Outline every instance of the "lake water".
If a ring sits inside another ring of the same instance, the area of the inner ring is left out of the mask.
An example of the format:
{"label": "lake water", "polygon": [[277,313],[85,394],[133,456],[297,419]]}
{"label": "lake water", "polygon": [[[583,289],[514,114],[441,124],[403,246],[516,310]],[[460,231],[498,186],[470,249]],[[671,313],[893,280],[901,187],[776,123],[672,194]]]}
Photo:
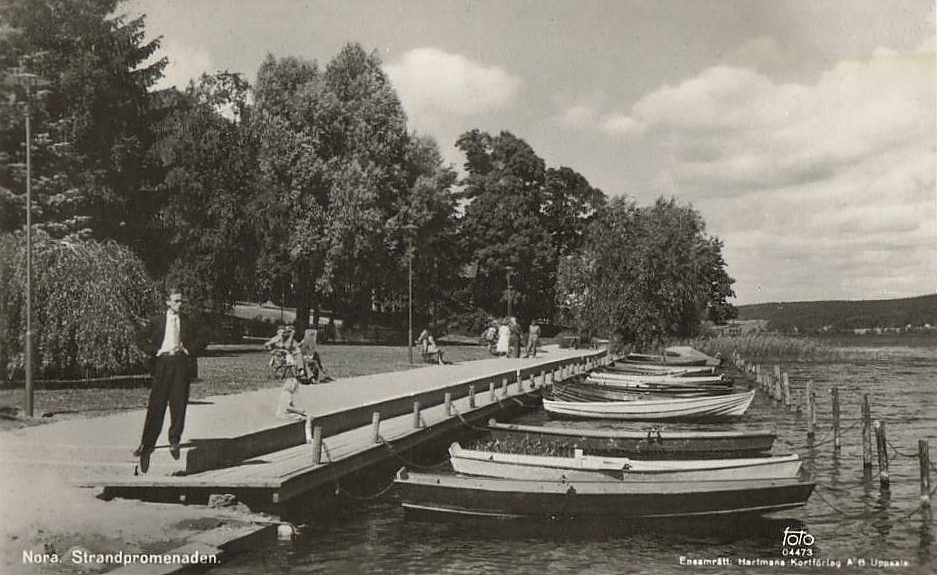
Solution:
{"label": "lake water", "polygon": [[[789,375],[796,402],[801,403],[806,380],[813,380],[817,394],[818,422],[813,445],[807,441],[805,412],[791,412],[760,392],[740,422],[697,427],[713,429],[774,428],[778,433],[777,453],[798,452],[817,487],[806,506],[742,526],[697,523],[649,529],[612,523],[428,523],[406,520],[391,492],[374,502],[349,501],[355,510],[342,518],[304,525],[300,537],[232,557],[211,572],[226,575],[264,573],[449,573],[461,575],[506,573],[528,575],[583,573],[607,574],[710,573],[937,573],[937,524],[920,510],[918,440],[929,440],[932,460],[937,461],[937,354],[933,338],[924,345],[904,345],[897,339],[885,342],[849,344],[835,362],[781,366]],[[870,476],[863,477],[860,410],[863,395],[868,394],[873,418],[885,422],[890,459],[890,488],[881,490],[876,459]],[[813,538],[812,545],[801,545],[797,564],[781,554],[784,528]],[[841,407],[842,444],[839,453],[834,453],[831,430],[831,388],[838,388]],[[524,422],[544,421],[543,414],[530,414]],[[933,484],[937,486],[937,471],[931,471]]]}

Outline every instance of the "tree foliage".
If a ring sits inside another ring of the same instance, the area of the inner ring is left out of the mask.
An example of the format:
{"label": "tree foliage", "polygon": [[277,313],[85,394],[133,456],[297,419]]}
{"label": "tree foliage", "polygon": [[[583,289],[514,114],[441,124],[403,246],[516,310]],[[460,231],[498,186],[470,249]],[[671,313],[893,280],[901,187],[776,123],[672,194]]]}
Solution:
{"label": "tree foliage", "polygon": [[[41,378],[86,378],[125,373],[134,366],[143,366],[148,358],[136,345],[138,334],[143,322],[159,307],[161,299],[141,260],[127,248],[112,241],[100,242],[92,240],[54,239],[42,231],[34,235],[32,270],[34,346],[35,374]],[[24,233],[0,234],[0,382],[6,384],[23,378],[26,325],[25,286],[26,270]]]}
{"label": "tree foliage", "polygon": [[686,338],[696,334],[702,321],[714,313],[725,314],[727,298],[734,295],[721,253],[722,241],[706,235],[702,216],[691,207],[678,205],[675,200],[658,199],[653,206],[638,207],[631,201],[618,198],[602,211],[588,231],[581,254],[564,259],[560,274],[560,301],[565,311],[582,329],[615,335],[621,343],[639,348],[652,348],[675,338]]}
{"label": "tree foliage", "polygon": [[[55,237],[79,233],[101,238],[112,238],[137,247],[145,245],[145,225],[151,213],[146,193],[152,181],[152,165],[148,156],[153,140],[149,90],[160,77],[166,60],[147,63],[159,46],[158,40],[148,41],[144,39],[144,20],[111,16],[121,0],[10,0],[2,4],[3,29],[0,35],[0,67],[6,79],[0,104],[2,108],[0,130],[0,190],[0,231],[11,231],[23,225],[25,209],[25,139],[23,118],[28,104],[32,122],[33,142],[32,174],[35,222]],[[37,75],[49,84],[35,87],[28,98],[23,86],[8,82],[22,71]]]}
{"label": "tree foliage", "polygon": [[461,240],[476,272],[470,295],[475,304],[498,316],[508,299],[507,272],[510,267],[512,278],[510,297],[514,312],[525,317],[552,317],[557,265],[560,257],[579,249],[583,231],[594,214],[605,202],[604,194],[589,185],[585,178],[570,168],[548,169],[543,161],[525,141],[508,132],[493,136],[478,130],[472,130],[461,135],[456,144],[466,156],[462,196],[468,203],[461,221]]}

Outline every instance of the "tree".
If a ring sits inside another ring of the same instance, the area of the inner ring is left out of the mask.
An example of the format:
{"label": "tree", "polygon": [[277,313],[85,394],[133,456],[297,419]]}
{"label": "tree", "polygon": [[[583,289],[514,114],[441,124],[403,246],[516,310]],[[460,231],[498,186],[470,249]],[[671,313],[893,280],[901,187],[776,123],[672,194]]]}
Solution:
{"label": "tree", "polygon": [[[35,360],[37,377],[47,378],[87,378],[127,373],[146,364],[148,356],[136,346],[141,325],[160,305],[160,294],[147,274],[142,261],[127,248],[112,241],[103,242],[74,239],[55,239],[40,230],[34,239],[33,286],[36,331]],[[7,383],[23,377],[25,337],[25,250],[23,233],[0,234],[0,382]]]}
{"label": "tree", "polygon": [[279,60],[268,56],[257,75],[254,126],[259,138],[259,167],[263,191],[256,204],[265,239],[263,256],[267,287],[285,287],[296,306],[299,328],[305,327],[310,312],[326,300],[350,322],[364,320],[375,294],[391,275],[399,272],[399,262],[384,249],[389,228],[408,193],[406,167],[409,142],[405,114],[375,54],[367,54],[358,44],[347,44],[322,72],[315,63],[293,58]]}
{"label": "tree", "polygon": [[585,329],[615,335],[622,344],[650,349],[674,338],[686,338],[696,334],[703,319],[730,309],[725,299],[734,295],[721,253],[722,241],[705,234],[705,225],[699,212],[687,206],[680,206],[673,200],[658,199],[653,206],[640,208],[630,201],[618,198],[601,211],[587,233],[581,254],[564,259],[560,272],[559,305]]}
{"label": "tree", "polygon": [[251,294],[258,247],[251,220],[250,204],[256,192],[256,147],[242,119],[249,117],[250,110],[246,102],[249,87],[244,80],[233,74],[220,73],[215,75],[203,75],[198,83],[192,82],[184,92],[169,90],[162,94],[165,118],[160,125],[161,138],[157,147],[163,174],[162,181],[155,191],[159,204],[149,256],[150,268],[157,278],[173,273],[172,279],[185,286],[192,299],[209,303],[219,309]]}
{"label": "tree", "polygon": [[460,232],[464,248],[476,268],[471,297],[478,306],[498,315],[508,299],[507,278],[508,265],[513,269],[514,279],[510,295],[513,311],[519,315],[538,316],[548,313],[551,308],[555,252],[543,213],[545,164],[527,143],[508,132],[501,132],[496,138],[478,130],[472,130],[461,135],[456,144],[466,157],[462,196],[467,202],[461,222]]}
{"label": "tree", "polygon": [[[153,206],[145,200],[153,179],[153,165],[148,155],[153,139],[148,90],[161,76],[166,59],[146,63],[159,47],[159,40],[145,41],[143,17],[130,20],[112,16],[121,0],[9,0],[0,7],[5,25],[0,35],[0,66],[7,77],[20,66],[50,82],[42,94],[32,97],[34,212],[36,224],[56,237],[79,233],[100,238],[113,238],[141,249],[146,243],[146,224],[151,218]],[[21,87],[5,86],[0,105],[4,107],[0,124],[0,213],[0,231],[12,231],[23,224],[25,182],[22,110],[11,107],[10,91],[19,91],[18,103],[24,101]]]}

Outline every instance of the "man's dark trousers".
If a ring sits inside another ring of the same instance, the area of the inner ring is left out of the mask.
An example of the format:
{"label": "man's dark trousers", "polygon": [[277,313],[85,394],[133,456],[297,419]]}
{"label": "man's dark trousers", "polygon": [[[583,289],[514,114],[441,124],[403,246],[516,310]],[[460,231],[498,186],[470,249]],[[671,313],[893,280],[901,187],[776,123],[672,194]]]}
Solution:
{"label": "man's dark trousers", "polygon": [[169,406],[171,420],[168,435],[171,444],[179,444],[182,436],[189,393],[189,357],[183,353],[173,355],[162,355],[155,358],[154,379],[150,394],[141,444],[147,451],[152,451],[155,446],[162,429],[167,405]]}

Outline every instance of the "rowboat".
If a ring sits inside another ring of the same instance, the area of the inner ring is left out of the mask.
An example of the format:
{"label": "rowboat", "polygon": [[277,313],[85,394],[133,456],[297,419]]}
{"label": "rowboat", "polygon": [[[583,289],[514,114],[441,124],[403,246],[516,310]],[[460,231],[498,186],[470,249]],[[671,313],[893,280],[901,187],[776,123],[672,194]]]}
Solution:
{"label": "rowboat", "polygon": [[681,366],[663,365],[644,363],[635,363],[618,360],[603,367],[604,370],[610,372],[635,374],[654,375],[689,376],[710,375],[716,372],[713,367],[703,367]]}
{"label": "rowboat", "polygon": [[550,398],[565,401],[628,401],[653,399],[726,395],[733,392],[733,388],[722,386],[698,387],[681,386],[623,387],[586,383],[567,382],[560,384],[554,384]]}
{"label": "rowboat", "polygon": [[600,402],[577,402],[543,399],[543,407],[550,415],[574,418],[600,419],[639,420],[717,420],[741,416],[747,410],[753,399],[755,390],[746,392],[717,396]]}
{"label": "rowboat", "polygon": [[586,481],[699,481],[745,479],[794,478],[800,472],[801,460],[797,454],[751,458],[684,460],[644,460],[621,457],[586,455],[578,448],[572,457],[549,456],[464,449],[456,442],[449,447],[450,464],[454,472],[469,475],[521,480]]}
{"label": "rowboat", "polygon": [[528,481],[447,474],[422,474],[400,469],[394,481],[396,493],[407,515],[425,515],[454,518],[545,519],[612,519],[630,521],[675,518],[743,516],[753,516],[800,507],[807,503],[816,483],[787,478],[777,479],[741,479],[717,481],[557,481],[535,480]]}
{"label": "rowboat", "polygon": [[587,376],[587,380],[599,383],[605,383],[609,384],[618,383],[639,384],[643,383],[650,384],[691,385],[718,384],[727,385],[731,383],[727,377],[721,374],[700,376],[647,375],[614,373],[602,371],[592,371]]}
{"label": "rowboat", "polygon": [[488,428],[493,439],[507,441],[524,441],[559,448],[579,448],[592,453],[627,454],[657,457],[670,457],[691,455],[696,457],[725,456],[746,456],[769,452],[777,436],[774,432],[766,430],[738,431],[672,431],[655,427],[639,431],[612,429],[573,428],[556,425],[539,425],[503,424],[489,419]]}
{"label": "rowboat", "polygon": [[630,353],[626,356],[626,360],[632,362],[686,366],[719,366],[722,362],[721,357],[713,357],[703,353],[691,347],[685,346],[672,346],[666,348],[663,354],[652,354]]}

